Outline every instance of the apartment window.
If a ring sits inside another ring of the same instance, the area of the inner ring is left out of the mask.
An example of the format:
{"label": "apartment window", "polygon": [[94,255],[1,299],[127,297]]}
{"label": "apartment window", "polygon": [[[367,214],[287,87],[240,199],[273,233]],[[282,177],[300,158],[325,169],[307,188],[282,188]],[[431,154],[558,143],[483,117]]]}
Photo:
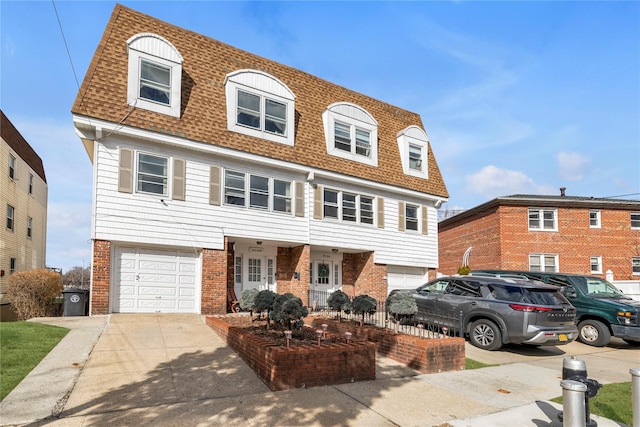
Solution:
{"label": "apartment window", "polygon": [[557,255],[553,254],[529,254],[529,271],[557,272],[558,268]]}
{"label": "apartment window", "polygon": [[557,211],[554,209],[547,209],[529,208],[528,212],[529,214],[529,230],[544,231],[557,231]]}
{"label": "apartment window", "polygon": [[407,204],[405,207],[405,214],[406,230],[418,231],[418,206]]}
{"label": "apartment window", "polygon": [[632,274],[635,275],[640,275],[640,257],[633,257],[632,260]]}
{"label": "apartment window", "polygon": [[294,145],[294,136],[293,127],[295,106],[294,102],[295,96],[286,85],[271,75],[255,70],[240,70],[227,75],[225,86],[227,109],[227,126],[228,130],[289,145]]}
{"label": "apartment window", "polygon": [[11,154],[9,154],[9,161],[8,165],[9,169],[9,178],[14,179],[16,179],[15,178],[16,158]]}
{"label": "apartment window", "polygon": [[245,174],[243,173],[232,171],[225,171],[225,203],[230,205],[245,206]]}
{"label": "apartment window", "polygon": [[370,165],[377,166],[377,131],[378,123],[367,111],[356,105],[348,103],[337,103],[329,106],[323,113],[323,122],[325,130],[326,145],[328,154]]}
{"label": "apartment window", "polygon": [[357,209],[356,200],[357,196],[353,194],[343,193],[342,196],[342,221],[357,222]]}
{"label": "apartment window", "polygon": [[34,176],[33,174],[29,174],[29,194],[33,194]]}
{"label": "apartment window", "polygon": [[422,162],[422,148],[416,145],[410,144],[409,147],[409,168],[413,170],[421,170]]}
{"label": "apartment window", "polygon": [[633,212],[629,215],[631,215],[631,228],[634,229],[640,229],[640,212]]}
{"label": "apartment window", "polygon": [[291,182],[274,179],[272,203],[273,205],[273,210],[279,212],[291,213]]}
{"label": "apartment window", "polygon": [[339,205],[338,200],[338,191],[328,189],[324,189],[323,206],[324,218],[333,218],[338,219]]}
{"label": "apartment window", "polygon": [[253,175],[250,175],[250,191],[249,202],[251,208],[262,209],[267,210],[269,206],[269,179],[265,177]]}
{"label": "apartment window", "polygon": [[12,258],[14,257],[10,258],[9,275],[10,275],[16,272],[16,258]]}
{"label": "apartment window", "polygon": [[261,268],[261,259],[248,259],[248,280],[251,282],[261,282],[262,275]]}
{"label": "apartment window", "polygon": [[240,256],[236,256],[235,259],[235,275],[234,273],[235,279],[235,283],[242,283],[242,257]]}
{"label": "apartment window", "polygon": [[27,236],[28,238],[32,238],[32,231],[33,221],[31,217],[28,217],[27,220]]}
{"label": "apartment window", "polygon": [[589,212],[589,216],[590,228],[600,228],[601,226],[601,212],[598,210],[592,210]]}
{"label": "apartment window", "polygon": [[367,224],[373,224],[374,220],[374,212],[373,199],[372,197],[360,196],[360,222]]}
{"label": "apartment window", "polygon": [[6,216],[6,228],[9,230],[13,231],[14,229],[14,218],[15,210],[13,206],[9,205],[7,205]]}
{"label": "apartment window", "polygon": [[601,274],[602,272],[602,257],[600,256],[591,256],[590,259],[590,265],[591,273],[596,274]]}
{"label": "apartment window", "polygon": [[161,195],[167,195],[168,175],[168,158],[151,155],[150,154],[138,153],[137,183],[137,191],[140,192]]}
{"label": "apartment window", "polygon": [[182,63],[183,59],[181,55],[169,41],[158,35],[149,33],[143,33],[132,36],[127,42],[129,49],[127,104],[156,112],[176,117],[180,117]]}
{"label": "apartment window", "polygon": [[412,125],[404,129],[398,133],[397,138],[398,147],[403,168],[405,174],[421,178],[428,178],[428,172],[426,159],[428,155],[428,138],[426,134],[421,128]]}
{"label": "apartment window", "polygon": [[325,188],[324,187],[322,204],[323,208],[323,217],[328,218],[339,219],[345,222],[368,224],[374,225],[373,201],[372,197]]}

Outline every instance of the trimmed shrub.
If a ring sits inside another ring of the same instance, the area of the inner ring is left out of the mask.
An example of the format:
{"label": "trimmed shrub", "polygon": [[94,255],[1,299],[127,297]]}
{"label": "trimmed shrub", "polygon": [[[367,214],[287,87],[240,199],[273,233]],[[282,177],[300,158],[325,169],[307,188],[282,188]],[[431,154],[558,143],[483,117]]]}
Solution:
{"label": "trimmed shrub", "polygon": [[247,311],[253,312],[255,308],[255,299],[260,290],[257,289],[247,289],[242,291],[239,300],[239,305],[242,310]]}
{"label": "trimmed shrub", "polygon": [[307,307],[304,307],[300,298],[290,293],[287,293],[282,295],[278,295],[275,299],[271,316],[274,321],[282,325],[286,324],[288,329],[294,327],[297,329],[303,325],[302,318],[308,316],[308,311]]}
{"label": "trimmed shrub", "polygon": [[331,309],[338,311],[338,317],[341,321],[341,315],[342,311],[348,314],[351,309],[351,302],[347,294],[340,290],[332,292],[327,299],[327,303]]}
{"label": "trimmed shrub", "polygon": [[38,269],[36,270],[21,271],[13,274],[9,277],[7,285],[7,296],[17,314],[18,320],[25,320],[36,317],[43,317],[48,316],[52,309],[55,298],[60,296],[63,288],[61,275],[55,272],[45,269]]}
{"label": "trimmed shrub", "polygon": [[270,324],[270,312],[272,311],[274,302],[277,295],[276,293],[270,290],[263,290],[259,291],[254,300],[254,310],[261,314],[262,312],[267,311],[267,329]]}
{"label": "trimmed shrub", "polygon": [[410,295],[406,293],[396,293],[389,296],[387,300],[387,305],[388,311],[393,319],[400,322],[409,323],[411,322],[413,316],[418,310],[417,304],[414,298]]}
{"label": "trimmed shrub", "polygon": [[366,295],[360,295],[355,297],[351,303],[351,307],[354,313],[361,315],[360,325],[363,326],[365,314],[369,314],[370,315],[375,314],[377,307],[377,303],[376,299],[365,294]]}

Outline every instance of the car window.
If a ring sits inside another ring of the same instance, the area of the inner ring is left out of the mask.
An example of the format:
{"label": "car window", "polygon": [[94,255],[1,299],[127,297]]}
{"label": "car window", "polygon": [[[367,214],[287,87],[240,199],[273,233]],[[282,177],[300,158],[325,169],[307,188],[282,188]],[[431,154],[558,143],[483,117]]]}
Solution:
{"label": "car window", "polygon": [[476,282],[465,280],[455,280],[450,283],[449,289],[448,287],[447,292],[449,294],[458,295],[472,297],[480,297],[480,285]]}
{"label": "car window", "polygon": [[528,288],[527,291],[527,296],[525,302],[533,304],[546,305],[558,305],[569,304],[568,300],[557,290]]}
{"label": "car window", "polygon": [[445,280],[437,280],[424,285],[418,289],[419,292],[432,293],[443,293],[449,284],[449,281]]}
{"label": "car window", "polygon": [[495,285],[489,284],[487,287],[492,295],[494,295],[496,299],[505,301],[516,302],[523,302],[524,298],[521,288],[516,286],[504,285]]}

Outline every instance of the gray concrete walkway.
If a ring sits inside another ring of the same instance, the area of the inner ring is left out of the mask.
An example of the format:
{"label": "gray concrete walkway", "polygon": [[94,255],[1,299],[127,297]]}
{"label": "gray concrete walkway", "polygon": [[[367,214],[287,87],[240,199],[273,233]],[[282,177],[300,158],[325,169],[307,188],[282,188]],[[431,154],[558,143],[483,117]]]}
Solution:
{"label": "gray concrete walkway", "polygon": [[[60,344],[0,405],[0,422],[4,425],[96,426],[100,425],[135,426],[218,426],[437,426],[444,427],[489,426],[493,427],[542,426],[562,426],[556,419],[561,407],[548,401],[562,393],[560,385],[563,357],[583,351],[585,346],[577,343],[562,347],[521,351],[519,347],[498,352],[487,352],[467,346],[467,357],[486,363],[505,363],[499,366],[474,370],[423,375],[385,358],[378,358],[377,379],[373,381],[279,392],[271,392],[233,351],[196,315],[121,315],[36,320],[41,322],[71,327],[71,331]],[[589,376],[603,383],[630,381],[629,369],[638,367],[640,350],[623,346],[594,349],[580,358],[586,360]],[[612,421],[595,417],[600,427],[620,426]]]}

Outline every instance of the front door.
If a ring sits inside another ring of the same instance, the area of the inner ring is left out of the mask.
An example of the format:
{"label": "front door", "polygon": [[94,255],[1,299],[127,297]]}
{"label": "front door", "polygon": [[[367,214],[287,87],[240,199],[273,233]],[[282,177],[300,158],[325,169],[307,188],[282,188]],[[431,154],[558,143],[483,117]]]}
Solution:
{"label": "front door", "polygon": [[246,277],[247,277],[246,283],[243,284],[242,289],[248,289],[271,290],[275,292],[276,290],[275,273],[275,259],[273,258],[261,256],[249,256],[246,263],[247,273]]}
{"label": "front door", "polygon": [[312,280],[313,290],[320,291],[330,292],[336,289],[338,285],[335,277],[337,272],[336,269],[338,264],[328,260],[317,260],[313,262]]}

